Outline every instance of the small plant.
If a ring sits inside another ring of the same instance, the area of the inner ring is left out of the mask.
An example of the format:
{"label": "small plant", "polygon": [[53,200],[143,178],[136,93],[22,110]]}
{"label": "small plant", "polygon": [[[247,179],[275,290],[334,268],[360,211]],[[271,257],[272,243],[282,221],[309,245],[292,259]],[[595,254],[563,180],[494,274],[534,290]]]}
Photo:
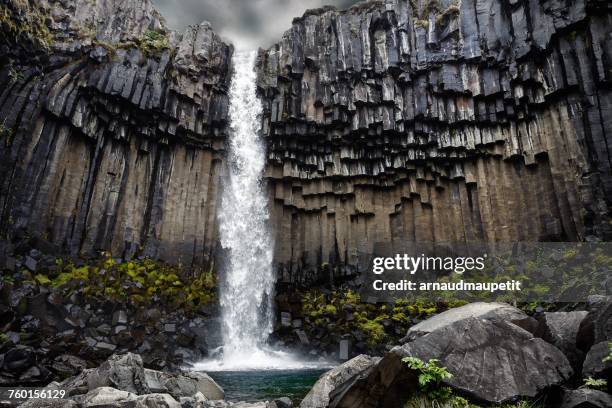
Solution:
{"label": "small plant", "polygon": [[603,379],[595,379],[591,377],[587,377],[589,378],[584,379],[584,387],[589,388],[602,390],[607,388],[607,380]]}
{"label": "small plant", "polygon": [[164,34],[156,31],[148,30],[138,42],[139,48],[143,51],[145,55],[150,56],[157,56],[165,49],[169,48],[169,41],[168,37]]}
{"label": "small plant", "polygon": [[9,79],[11,83],[20,82],[24,80],[24,75],[22,71],[20,71],[13,66],[12,65],[9,69],[9,74],[8,72]]}
{"label": "small plant", "polygon": [[417,371],[420,390],[424,395],[433,400],[444,402],[451,400],[453,396],[451,388],[443,385],[443,381],[452,378],[452,374],[443,367],[439,367],[439,360],[435,359],[431,359],[427,362],[415,357],[405,357],[402,361],[407,364],[410,369]]}

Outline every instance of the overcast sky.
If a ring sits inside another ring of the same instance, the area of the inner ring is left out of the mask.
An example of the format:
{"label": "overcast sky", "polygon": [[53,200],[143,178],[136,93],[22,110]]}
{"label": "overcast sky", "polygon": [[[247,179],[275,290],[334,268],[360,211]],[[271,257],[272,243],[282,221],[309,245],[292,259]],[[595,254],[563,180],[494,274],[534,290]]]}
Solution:
{"label": "overcast sky", "polygon": [[181,31],[189,24],[198,24],[205,20],[209,21],[217,33],[234,44],[238,49],[255,49],[259,46],[267,47],[281,38],[283,32],[290,28],[292,19],[302,15],[307,9],[320,7],[324,5],[332,5],[342,9],[358,2],[358,0],[152,0],[156,7],[164,16],[170,28]]}

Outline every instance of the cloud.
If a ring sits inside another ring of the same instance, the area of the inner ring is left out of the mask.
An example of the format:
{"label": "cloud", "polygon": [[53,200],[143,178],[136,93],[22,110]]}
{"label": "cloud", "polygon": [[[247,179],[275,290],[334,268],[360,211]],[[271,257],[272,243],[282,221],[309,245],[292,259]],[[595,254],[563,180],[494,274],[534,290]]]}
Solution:
{"label": "cloud", "polygon": [[152,0],[156,7],[165,17],[169,27],[182,32],[187,25],[198,24],[205,20],[210,22],[216,32],[240,49],[254,49],[260,46],[266,47],[280,40],[283,32],[290,28],[292,19],[302,15],[306,9],[321,7],[325,5],[332,5],[342,9],[358,2],[358,0]]}

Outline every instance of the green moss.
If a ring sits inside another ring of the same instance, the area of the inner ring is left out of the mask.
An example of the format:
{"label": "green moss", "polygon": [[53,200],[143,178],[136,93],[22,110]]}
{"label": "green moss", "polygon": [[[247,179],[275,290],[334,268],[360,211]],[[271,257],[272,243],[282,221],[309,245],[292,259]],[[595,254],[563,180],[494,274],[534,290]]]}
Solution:
{"label": "green moss", "polygon": [[22,2],[18,7],[11,5],[7,5],[0,8],[0,25],[2,25],[3,30],[12,36],[15,43],[21,43],[23,37],[29,38],[38,46],[44,49],[49,49],[53,44],[53,36],[46,23],[47,15],[47,11],[42,5],[37,2]]}
{"label": "green moss", "polygon": [[68,293],[79,291],[86,297],[101,298],[107,298],[112,300],[128,302],[136,306],[148,306],[153,304],[160,303],[172,308],[180,308],[184,310],[190,310],[210,303],[216,298],[216,280],[212,270],[201,274],[195,277],[189,276],[179,267],[147,259],[117,263],[108,253],[103,258],[91,264],[77,267],[72,263],[61,260],[56,260],[57,270],[53,275],[38,275],[34,278],[39,284],[52,287]]}
{"label": "green moss", "polygon": [[150,56],[158,56],[165,50],[169,48],[169,39],[167,35],[156,31],[148,30],[138,41],[137,46],[142,50],[145,55]]}
{"label": "green moss", "polygon": [[380,322],[376,320],[372,320],[362,319],[358,324],[358,328],[365,333],[367,337],[366,341],[370,346],[374,346],[382,343],[386,339],[386,335],[384,327]]}

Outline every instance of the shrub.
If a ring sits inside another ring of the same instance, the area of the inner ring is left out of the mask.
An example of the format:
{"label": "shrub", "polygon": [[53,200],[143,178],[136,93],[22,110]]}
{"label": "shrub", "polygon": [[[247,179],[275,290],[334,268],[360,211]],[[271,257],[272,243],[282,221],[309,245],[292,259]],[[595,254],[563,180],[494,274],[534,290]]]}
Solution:
{"label": "shrub", "polygon": [[607,380],[603,379],[595,379],[591,377],[587,377],[589,378],[584,379],[584,387],[603,390],[607,388]]}
{"label": "shrub", "polygon": [[169,48],[169,39],[166,34],[161,33],[156,31],[148,30],[138,42],[138,45],[145,55],[150,56],[159,56],[162,51]]}

